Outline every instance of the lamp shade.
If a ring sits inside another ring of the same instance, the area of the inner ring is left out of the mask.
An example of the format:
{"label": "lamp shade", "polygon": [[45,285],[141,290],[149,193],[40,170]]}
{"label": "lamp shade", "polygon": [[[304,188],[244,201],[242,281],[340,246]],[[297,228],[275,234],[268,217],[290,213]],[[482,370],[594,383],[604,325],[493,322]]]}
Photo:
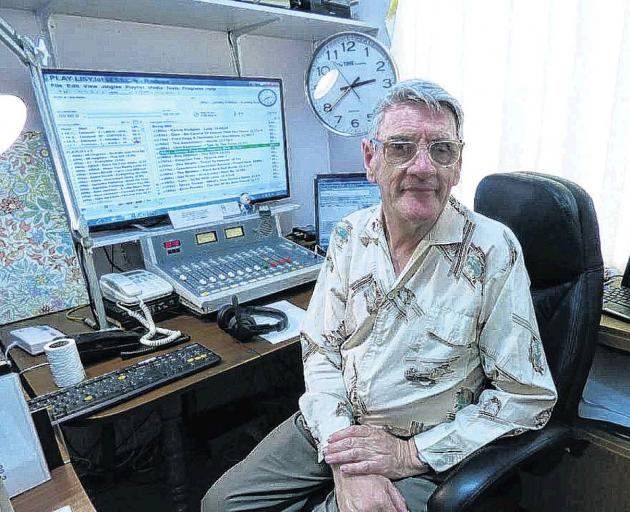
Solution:
{"label": "lamp shade", "polygon": [[10,147],[20,134],[25,124],[27,112],[26,106],[22,100],[16,96],[0,94],[0,154]]}

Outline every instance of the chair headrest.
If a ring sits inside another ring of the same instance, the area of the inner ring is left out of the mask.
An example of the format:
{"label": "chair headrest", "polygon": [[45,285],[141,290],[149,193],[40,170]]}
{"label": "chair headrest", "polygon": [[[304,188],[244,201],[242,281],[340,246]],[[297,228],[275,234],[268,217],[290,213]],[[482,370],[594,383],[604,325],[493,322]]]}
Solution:
{"label": "chair headrest", "polygon": [[[590,197],[583,189],[571,182],[559,178],[537,173],[516,172],[490,175],[484,178],[477,187],[475,198],[475,211],[501,222],[511,228],[523,248],[525,261],[534,289],[572,280],[591,266],[601,265],[601,254],[594,255],[586,254],[584,243],[596,235],[599,248],[599,236],[596,217]],[[583,226],[583,218],[590,224]]]}

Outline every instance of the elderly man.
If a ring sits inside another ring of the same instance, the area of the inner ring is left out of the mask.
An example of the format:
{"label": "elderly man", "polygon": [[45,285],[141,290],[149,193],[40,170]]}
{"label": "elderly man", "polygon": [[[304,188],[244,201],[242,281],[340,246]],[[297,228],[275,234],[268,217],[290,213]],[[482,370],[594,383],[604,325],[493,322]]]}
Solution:
{"label": "elderly man", "polygon": [[281,510],[354,511],[422,511],[440,476],[471,453],[495,439],[542,427],[550,417],[557,396],[540,339],[529,290],[529,283],[519,243],[508,228],[469,210],[450,196],[451,188],[459,182],[462,160],[462,110],[458,102],[437,84],[424,81],[403,81],[394,86],[376,108],[371,136],[361,142],[367,177],[380,186],[382,204],[350,215],[335,227],[326,261],[316,285],[301,336],[306,390],[300,401],[300,412],[278,427],[243,461],[223,476],[203,499],[203,511]]}

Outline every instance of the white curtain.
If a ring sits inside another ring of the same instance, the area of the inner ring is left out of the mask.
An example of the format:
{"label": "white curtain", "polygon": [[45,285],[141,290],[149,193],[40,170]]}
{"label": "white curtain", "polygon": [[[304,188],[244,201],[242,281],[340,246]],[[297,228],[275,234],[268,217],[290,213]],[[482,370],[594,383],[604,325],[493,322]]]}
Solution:
{"label": "white curtain", "polygon": [[630,0],[452,0],[443,2],[422,0],[399,0],[391,50],[398,65],[401,79],[420,77],[438,82],[462,102],[465,112],[464,137],[466,142],[461,183],[453,191],[464,203],[472,207],[475,188],[482,177],[495,172],[536,171],[562,176],[582,186],[592,197],[597,211],[605,264],[624,268],[630,253]]}

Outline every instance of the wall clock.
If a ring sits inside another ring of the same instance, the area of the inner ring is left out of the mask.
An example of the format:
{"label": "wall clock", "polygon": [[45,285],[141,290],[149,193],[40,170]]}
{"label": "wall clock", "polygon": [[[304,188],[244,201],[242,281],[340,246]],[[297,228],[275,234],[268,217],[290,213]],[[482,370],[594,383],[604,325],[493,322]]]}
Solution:
{"label": "wall clock", "polygon": [[377,102],[397,80],[397,70],[389,51],[378,41],[372,37],[358,32],[343,32],[330,36],[319,44],[313,54],[305,76],[305,89],[310,106],[320,121],[332,132],[346,136],[361,136],[366,134],[371,120],[373,109]]}

